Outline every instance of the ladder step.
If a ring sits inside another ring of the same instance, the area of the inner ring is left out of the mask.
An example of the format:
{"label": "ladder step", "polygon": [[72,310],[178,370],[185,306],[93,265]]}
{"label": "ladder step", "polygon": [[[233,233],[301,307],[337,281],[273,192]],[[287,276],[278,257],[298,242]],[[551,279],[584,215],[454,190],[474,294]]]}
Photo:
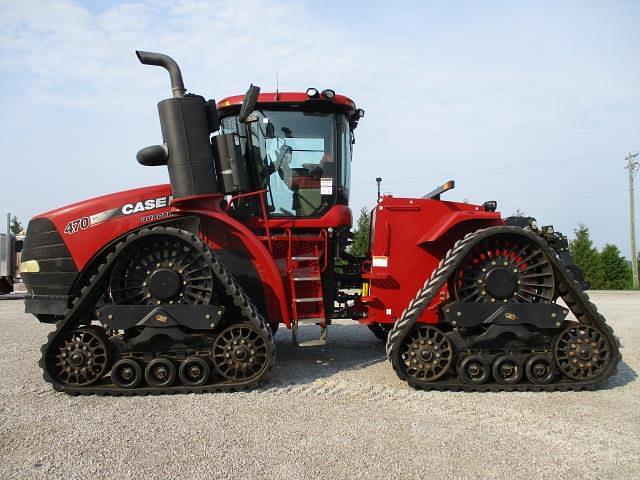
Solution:
{"label": "ladder step", "polygon": [[292,255],[291,260],[296,261],[308,261],[319,260],[320,257],[318,256],[293,256]]}
{"label": "ladder step", "polygon": [[306,325],[319,323],[323,323],[326,321],[325,318],[321,317],[312,317],[308,318],[300,318],[296,320],[297,325]]}
{"label": "ladder step", "polygon": [[[289,241],[294,242],[310,242],[317,243],[324,242],[324,238],[320,236],[293,236],[291,237],[279,235],[272,235],[270,238],[272,241],[287,242]],[[262,235],[258,237],[264,240],[269,239],[266,235]]]}
{"label": "ladder step", "polygon": [[321,297],[310,297],[306,298],[297,298],[296,297],[295,302],[300,303],[307,303],[316,302],[320,302],[324,299]]}
{"label": "ladder step", "polygon": [[321,280],[321,277],[319,276],[315,277],[293,277],[293,280],[296,281],[317,281]]}
{"label": "ladder step", "polygon": [[308,347],[323,346],[327,344],[327,342],[326,338],[322,338],[318,339],[305,341],[295,343],[299,347]]}
{"label": "ladder step", "polygon": [[317,320],[324,322],[324,318],[320,318],[316,319],[300,319],[294,322],[292,326],[292,339],[295,345],[302,347],[306,347],[321,346],[326,345],[327,341],[328,333],[328,329],[326,325],[324,327],[320,326],[320,333],[319,337],[309,340],[303,341],[299,338],[298,333],[299,322],[302,320],[304,321]]}

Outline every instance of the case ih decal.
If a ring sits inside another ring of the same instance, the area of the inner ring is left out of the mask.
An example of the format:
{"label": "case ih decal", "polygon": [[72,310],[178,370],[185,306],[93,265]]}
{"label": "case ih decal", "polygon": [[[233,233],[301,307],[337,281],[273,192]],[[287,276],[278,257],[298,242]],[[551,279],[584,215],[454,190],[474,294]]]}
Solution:
{"label": "case ih decal", "polygon": [[[148,199],[132,203],[128,203],[120,207],[108,210],[89,216],[87,216],[68,222],[64,230],[64,234],[74,234],[81,230],[84,230],[98,224],[116,217],[165,208],[169,206],[173,196],[162,196],[156,198]],[[165,218],[172,216],[171,212],[164,212],[156,214],[143,216],[140,222],[147,222]]]}

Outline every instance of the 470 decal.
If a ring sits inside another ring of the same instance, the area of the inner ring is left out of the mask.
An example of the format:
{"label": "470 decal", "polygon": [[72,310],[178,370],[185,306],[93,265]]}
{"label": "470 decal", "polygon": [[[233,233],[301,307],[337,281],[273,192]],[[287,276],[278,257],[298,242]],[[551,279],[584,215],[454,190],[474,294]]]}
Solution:
{"label": "470 decal", "polygon": [[77,231],[86,229],[91,226],[91,221],[90,217],[82,217],[82,218],[70,221],[66,226],[64,230],[64,234],[72,234],[77,232]]}

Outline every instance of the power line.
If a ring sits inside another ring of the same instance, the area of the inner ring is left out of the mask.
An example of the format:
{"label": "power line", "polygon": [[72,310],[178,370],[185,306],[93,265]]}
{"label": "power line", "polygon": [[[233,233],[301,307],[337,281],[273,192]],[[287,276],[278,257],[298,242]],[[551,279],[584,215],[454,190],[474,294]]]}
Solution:
{"label": "power line", "polygon": [[528,196],[524,196],[505,198],[501,198],[499,199],[501,202],[514,200],[529,199],[549,198],[562,197],[570,197],[574,196],[583,195],[597,194],[619,192],[628,189],[624,188],[605,188],[607,189],[602,189],[586,191],[571,192],[567,192],[554,194],[544,194]]}
{"label": "power line", "polygon": [[[453,173],[434,174],[426,176],[415,177],[393,178],[385,182],[385,184],[402,183],[414,183],[429,179],[445,177],[455,177],[500,171],[543,166],[563,164],[584,160],[591,160],[600,159],[608,157],[620,156],[620,152],[616,153],[610,153],[586,156],[574,157],[565,159],[507,165],[473,170],[460,171]],[[352,184],[352,187],[371,186],[370,182],[358,183]]]}

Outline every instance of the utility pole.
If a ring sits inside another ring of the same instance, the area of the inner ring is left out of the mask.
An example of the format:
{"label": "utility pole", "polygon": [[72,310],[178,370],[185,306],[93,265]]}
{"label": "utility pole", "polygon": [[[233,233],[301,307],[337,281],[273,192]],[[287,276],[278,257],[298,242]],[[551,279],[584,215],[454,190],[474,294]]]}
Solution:
{"label": "utility pole", "polygon": [[638,289],[638,262],[636,245],[635,222],[635,210],[634,187],[634,177],[640,163],[634,159],[640,154],[637,152],[633,154],[628,153],[625,159],[627,162],[626,169],[628,169],[629,181],[630,222],[631,254],[633,278],[633,288]]}

